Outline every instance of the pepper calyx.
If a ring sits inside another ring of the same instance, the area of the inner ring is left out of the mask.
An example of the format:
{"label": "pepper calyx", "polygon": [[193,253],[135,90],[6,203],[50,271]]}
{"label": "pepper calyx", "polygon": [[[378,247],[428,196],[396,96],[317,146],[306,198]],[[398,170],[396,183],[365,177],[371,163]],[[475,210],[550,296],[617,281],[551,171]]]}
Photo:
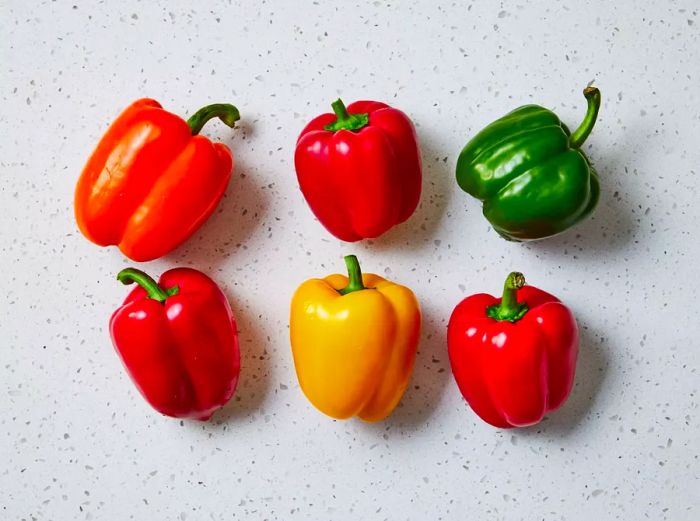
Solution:
{"label": "pepper calyx", "polygon": [[356,132],[368,125],[369,121],[369,113],[350,114],[342,101],[339,97],[332,105],[333,110],[337,118],[334,122],[324,126],[324,129],[333,132],[341,130],[348,130]]}

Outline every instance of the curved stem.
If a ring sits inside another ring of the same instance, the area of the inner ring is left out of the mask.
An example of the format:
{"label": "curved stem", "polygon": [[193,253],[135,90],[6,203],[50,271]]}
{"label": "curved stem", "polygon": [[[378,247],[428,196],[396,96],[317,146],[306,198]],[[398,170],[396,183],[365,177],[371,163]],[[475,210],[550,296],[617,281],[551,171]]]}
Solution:
{"label": "curved stem", "polygon": [[147,292],[149,298],[162,303],[170,296],[176,295],[179,291],[179,286],[165,289],[160,286],[154,279],[144,272],[135,268],[126,268],[117,273],[117,280],[126,285],[137,283]]}
{"label": "curved stem", "polygon": [[240,119],[240,114],[237,108],[231,104],[211,104],[202,108],[193,114],[187,121],[193,135],[197,135],[208,121],[213,118],[218,118],[228,126],[232,128],[235,126],[235,122]]}
{"label": "curved stem", "polygon": [[366,289],[364,285],[363,286],[362,274],[359,262],[355,255],[346,255],[344,260],[348,270],[348,275],[349,281],[347,286],[337,291],[342,295],[345,295],[349,293]]}
{"label": "curved stem", "polygon": [[584,89],[583,93],[588,103],[587,112],[581,124],[570,136],[569,143],[572,148],[579,148],[585,141],[591,132],[595,124],[601,103],[601,95],[599,90],[595,87],[589,85]]}
{"label": "curved stem", "polygon": [[487,316],[499,321],[506,321],[515,322],[524,316],[528,309],[527,303],[518,303],[517,298],[517,291],[525,285],[525,279],[523,274],[519,272],[511,272],[506,279],[504,286],[502,298],[500,303],[492,306],[487,307]]}
{"label": "curved stem", "polygon": [[369,113],[353,114],[349,114],[342,100],[339,98],[331,104],[334,112],[337,118],[333,123],[323,126],[325,130],[333,131],[333,132],[344,129],[346,130],[357,131],[366,126],[369,121]]}

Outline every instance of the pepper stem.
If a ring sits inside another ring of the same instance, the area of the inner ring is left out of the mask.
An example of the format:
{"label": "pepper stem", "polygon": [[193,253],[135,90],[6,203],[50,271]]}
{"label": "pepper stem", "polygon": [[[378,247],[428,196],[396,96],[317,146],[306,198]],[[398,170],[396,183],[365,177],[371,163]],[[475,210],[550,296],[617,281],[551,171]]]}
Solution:
{"label": "pepper stem", "polygon": [[147,293],[149,298],[162,303],[169,297],[175,295],[179,292],[179,287],[175,286],[167,289],[161,287],[154,279],[144,272],[135,268],[126,268],[117,273],[117,280],[126,285],[131,284],[135,282],[141,286]]}
{"label": "pepper stem", "polygon": [[331,104],[334,112],[338,119],[332,123],[325,126],[323,129],[334,132],[343,129],[353,131],[357,131],[369,124],[369,113],[353,114],[349,114],[342,100],[339,98]]}
{"label": "pepper stem", "polygon": [[191,130],[192,135],[197,135],[208,121],[213,118],[218,118],[229,127],[234,128],[235,124],[240,118],[240,114],[237,108],[231,104],[211,104],[202,108],[193,114],[187,121],[187,123]]}
{"label": "pepper stem", "polygon": [[569,143],[572,148],[580,148],[583,144],[591,132],[595,124],[601,103],[601,96],[600,91],[596,87],[589,85],[584,89],[583,93],[588,103],[587,112],[581,124],[571,135],[569,139]]}
{"label": "pepper stem", "polygon": [[338,291],[341,295],[345,295],[349,293],[366,289],[364,285],[363,286],[362,274],[359,262],[355,255],[348,255],[343,258],[347,267],[349,280],[348,285]]}
{"label": "pepper stem", "polygon": [[517,290],[521,288],[525,285],[525,279],[523,274],[519,272],[511,272],[506,279],[501,302],[498,304],[487,307],[487,316],[499,321],[504,321],[515,322],[523,317],[528,310],[527,304],[517,302]]}

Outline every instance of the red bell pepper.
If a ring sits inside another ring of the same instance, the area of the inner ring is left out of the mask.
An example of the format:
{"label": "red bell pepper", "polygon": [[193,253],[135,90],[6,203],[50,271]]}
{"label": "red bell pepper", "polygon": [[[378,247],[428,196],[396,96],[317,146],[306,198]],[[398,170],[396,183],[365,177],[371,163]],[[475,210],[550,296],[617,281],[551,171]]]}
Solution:
{"label": "red bell pepper", "polygon": [[164,110],[156,100],[141,99],[128,106],[108,129],[84,167],[76,187],[74,202],[76,220],[80,230],[87,239],[101,246],[117,245],[124,255],[135,261],[148,261],[165,255],[187,239],[213,212],[226,189],[232,172],[233,158],[230,149],[222,143],[214,143],[198,133],[209,119],[217,117],[232,128],[239,117],[238,109],[231,104],[215,104],[204,107],[187,120]]}
{"label": "red bell pepper", "polygon": [[301,190],[314,214],[330,233],[342,240],[350,242],[379,236],[395,225],[408,219],[417,207],[420,198],[422,177],[420,157],[415,131],[410,119],[402,112],[377,101],[357,101],[346,108],[340,98],[331,105],[336,114],[326,113],[314,118],[302,131],[298,139],[295,154],[295,166]]}
{"label": "red bell pepper", "polygon": [[139,286],[134,289],[111,317],[110,330],[113,343],[127,370],[140,392],[153,408],[165,415],[174,417],[206,420],[229,400],[235,391],[240,369],[240,358],[236,324],[226,297],[211,279],[197,270],[186,268],[173,269],[163,273],[158,283],[141,271],[127,267],[116,276],[124,285],[136,282]]}
{"label": "red bell pepper", "polygon": [[473,410],[485,421],[494,426],[502,428],[530,426],[541,421],[545,414],[558,408],[566,401],[573,385],[578,347],[578,330],[574,316],[557,298],[533,286],[524,286],[525,280],[521,273],[511,273],[506,280],[502,300],[487,294],[478,294],[467,297],[454,309],[448,327],[448,348],[453,373],[462,394]]}

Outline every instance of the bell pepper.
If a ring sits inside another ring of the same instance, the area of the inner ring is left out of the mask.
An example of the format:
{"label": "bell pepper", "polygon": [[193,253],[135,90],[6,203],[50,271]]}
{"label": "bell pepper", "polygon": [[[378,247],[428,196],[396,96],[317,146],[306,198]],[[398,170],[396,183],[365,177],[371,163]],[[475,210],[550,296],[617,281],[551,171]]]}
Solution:
{"label": "bell pepper", "polygon": [[166,271],[157,282],[140,270],[128,268],[119,272],[117,279],[125,284],[138,284],[112,316],[110,322],[111,337],[115,348],[136,387],[151,406],[162,414],[173,417],[206,420],[218,409],[228,402],[235,390],[239,376],[240,358],[236,323],[225,295],[211,279],[199,271],[188,268],[179,268]]}
{"label": "bell pepper", "polygon": [[327,113],[314,118],[302,131],[298,139],[295,154],[295,165],[300,188],[313,213],[332,235],[344,241],[352,242],[367,238],[376,238],[397,224],[406,221],[417,207],[420,198],[422,177],[420,157],[414,128],[410,120],[403,112],[376,101],[358,101],[347,106],[339,99],[332,104],[335,114]]}
{"label": "bell pepper", "polygon": [[213,212],[225,191],[232,172],[233,156],[226,145],[212,142],[199,134],[204,124],[216,116],[231,128],[239,118],[239,111],[231,104],[215,104],[204,107],[186,121],[176,115],[162,109],[159,103],[151,99],[141,99],[128,106],[108,129],[84,167],[76,188],[74,201],[76,222],[84,236],[100,246],[117,245],[124,255],[135,261],[148,261],[165,255],[186,240]]}
{"label": "bell pepper", "polygon": [[572,133],[551,110],[535,105],[526,105],[513,111],[484,128],[463,149],[458,159],[456,173],[458,185],[465,191],[483,202],[483,214],[501,236],[509,240],[520,241],[540,239],[560,233],[579,222],[592,212],[599,198],[599,177],[581,148],[594,126],[601,102],[600,91],[589,85],[583,92],[589,107],[581,125]]}
{"label": "bell pepper", "polygon": [[388,416],[398,404],[407,386],[414,365],[421,320],[419,304],[410,289],[393,283],[373,274],[362,274],[358,260],[354,255],[344,257],[350,278],[337,274],[321,279],[309,279],[296,290],[291,303],[290,336],[295,367],[301,389],[312,404],[322,412],[334,418],[343,419],[355,416],[369,422],[379,421]]}
{"label": "bell pepper", "polygon": [[448,325],[448,351],[453,373],[462,394],[476,414],[488,423],[499,428],[524,427],[539,423],[546,414],[559,408],[569,396],[574,380],[578,347],[578,329],[573,314],[555,297],[533,286],[524,286],[525,281],[522,274],[514,272],[506,279],[502,299],[486,294],[468,296],[454,309]]}

